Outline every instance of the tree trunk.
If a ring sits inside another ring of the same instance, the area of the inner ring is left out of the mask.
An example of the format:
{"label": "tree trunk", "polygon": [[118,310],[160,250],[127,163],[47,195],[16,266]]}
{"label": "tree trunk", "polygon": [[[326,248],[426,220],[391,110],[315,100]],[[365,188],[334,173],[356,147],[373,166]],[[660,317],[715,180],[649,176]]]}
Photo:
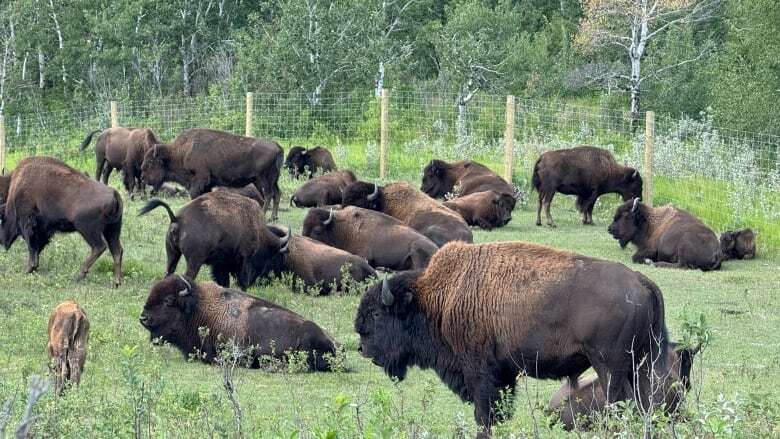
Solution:
{"label": "tree trunk", "polygon": [[641,65],[641,59],[631,59],[631,78],[629,83],[629,87],[631,95],[630,109],[631,127],[631,132],[634,134],[639,124],[641,108],[641,83],[640,79]]}
{"label": "tree trunk", "polygon": [[377,97],[381,97],[382,89],[384,88],[384,84],[385,70],[384,61],[380,60],[379,63],[378,73],[377,77],[375,93]]}
{"label": "tree trunk", "polygon": [[39,89],[44,89],[45,83],[45,57],[43,51],[39,45],[37,49],[38,55],[39,77]]}

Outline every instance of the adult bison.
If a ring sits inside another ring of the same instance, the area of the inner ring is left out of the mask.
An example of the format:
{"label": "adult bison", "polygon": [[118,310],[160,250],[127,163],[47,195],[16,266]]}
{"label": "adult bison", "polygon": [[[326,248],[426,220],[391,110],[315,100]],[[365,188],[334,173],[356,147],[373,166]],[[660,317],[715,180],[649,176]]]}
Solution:
{"label": "adult bison", "polygon": [[620,243],[621,248],[625,248],[628,243],[632,243],[638,248],[632,259],[634,263],[651,263],[659,267],[697,268],[703,271],[716,270],[720,268],[722,259],[720,244],[717,235],[697,218],[684,210],[668,205],[658,208],[649,207],[640,202],[639,197],[626,202],[616,210],[613,221],[608,228],[609,233]]}
{"label": "adult bison", "polygon": [[506,193],[500,193],[492,190],[488,190],[454,198],[443,203],[444,206],[458,213],[466,222],[469,226],[476,226],[488,230],[501,227],[507,224],[511,219],[512,211],[512,207],[515,203],[514,197]]}
{"label": "adult bison", "polygon": [[258,368],[264,359],[270,357],[285,360],[292,354],[305,351],[309,370],[326,371],[331,369],[326,355],[336,355],[337,343],[316,324],[276,304],[251,296],[240,291],[223,288],[212,282],[196,284],[190,279],[180,276],[169,276],[153,285],[140,317],[140,324],[150,332],[150,338],[163,340],[178,348],[187,358],[194,354],[204,362],[213,363],[224,345],[231,340],[246,352],[245,365]]}
{"label": "adult bison", "polygon": [[122,282],[122,260],[123,250],[120,239],[122,225],[123,205],[120,194],[115,190],[86,176],[56,158],[38,156],[23,159],[9,176],[0,177],[0,242],[7,251],[20,235],[27,244],[29,255],[26,272],[31,273],[38,268],[40,254],[56,232],[78,232],[91,248],[91,253],[81,266],[76,282],[83,280],[94,263],[107,247],[113,256],[114,270],[114,287]]}
{"label": "adult bison", "polygon": [[456,162],[450,164],[441,160],[431,160],[428,165],[424,168],[422,181],[421,190],[431,197],[437,198],[444,197],[448,192],[458,196],[463,196],[478,192],[490,190],[511,195],[514,201],[515,188],[484,165],[469,160]]}
{"label": "adult bison", "polygon": [[280,194],[278,180],[284,157],[282,149],[276,142],[231,134],[214,130],[197,128],[184,130],[171,144],[158,144],[149,149],[144,156],[142,167],[143,180],[156,190],[166,181],[174,181],[186,187],[193,199],[207,192],[215,186],[241,187],[253,183],[261,192],[266,200],[273,203],[272,219],[276,219]]}
{"label": "adult bison", "polygon": [[166,276],[175,273],[180,257],[184,255],[187,265],[186,276],[195,280],[202,265],[211,265],[213,281],[227,288],[230,282],[230,274],[234,276],[241,288],[246,288],[267,270],[260,266],[258,272],[259,261],[268,261],[287,243],[287,237],[279,237],[266,227],[263,220],[262,210],[259,204],[250,198],[229,191],[215,191],[200,196],[191,201],[174,214],[169,205],[158,199],[151,200],[140,210],[139,215],[144,215],[158,207],[164,207],[171,221],[165,241],[167,257]]}
{"label": "adult bison", "polygon": [[90,144],[94,135],[100,133],[97,139],[95,148],[96,162],[95,179],[107,184],[111,173],[115,169],[122,171],[124,188],[132,195],[136,191],[143,192],[145,188],[141,178],[141,169],[145,152],[160,142],[150,128],[132,128],[118,127],[104,130],[97,130],[89,133],[79,147],[82,151]]}
{"label": "adult bison", "polygon": [[721,249],[725,260],[732,259],[754,259],[756,252],[756,248],[755,235],[751,228],[740,230],[723,232],[720,237]]}
{"label": "adult bison", "polygon": [[424,267],[438,248],[431,240],[396,219],[382,213],[350,206],[337,211],[315,208],[310,210],[304,220],[303,227],[303,235],[337,248],[365,258],[373,268],[381,267],[393,270],[404,270]]}
{"label": "adult bison", "polygon": [[644,404],[659,397],[648,393],[651,363],[657,372],[665,372],[666,366],[660,354],[668,349],[662,293],[652,281],[620,264],[586,257],[535,244],[516,242],[477,244],[450,242],[436,253],[425,270],[408,271],[374,285],[363,295],[355,320],[355,329],[360,338],[358,351],[384,369],[387,374],[402,380],[410,366],[433,369],[450,389],[464,400],[474,403],[476,422],[485,429],[480,436],[488,437],[492,425],[507,413],[496,408],[503,389],[514,387],[519,373],[546,379],[568,378],[574,380],[592,365],[610,402],[631,399],[637,392]]}
{"label": "adult bison", "polygon": [[583,216],[582,224],[593,224],[592,211],[599,196],[608,193],[619,193],[625,201],[642,196],[642,178],[636,169],[618,164],[610,152],[604,149],[591,146],[580,146],[574,148],[544,152],[534,164],[532,183],[539,196],[536,225],[541,226],[541,212],[544,207],[548,225],[554,228],[555,224],[550,213],[550,204],[556,192],[577,196],[576,206]]}
{"label": "adult bison", "polygon": [[353,182],[344,189],[341,203],[345,206],[350,205],[382,212],[398,220],[429,238],[438,246],[454,240],[469,242],[473,241],[472,233],[468,226],[458,213],[444,206],[412,186],[406,182],[397,182],[381,187],[371,183],[363,182]]}
{"label": "adult bison", "polygon": [[69,300],[59,304],[53,311],[50,317],[48,325],[48,336],[47,351],[54,380],[56,394],[61,395],[67,382],[79,385],[85,362],[90,324],[85,312],[75,301]]}
{"label": "adult bison", "polygon": [[297,178],[303,174],[311,178],[315,172],[331,172],[338,169],[331,154],[325,147],[317,146],[309,149],[299,146],[292,146],[288,152],[284,165],[289,171],[292,176]]}
{"label": "adult bison", "polygon": [[309,180],[296,190],[291,199],[290,204],[299,207],[320,207],[328,205],[333,205],[341,203],[342,197],[342,192],[345,187],[356,180],[352,171],[346,170],[341,171],[335,171]]}

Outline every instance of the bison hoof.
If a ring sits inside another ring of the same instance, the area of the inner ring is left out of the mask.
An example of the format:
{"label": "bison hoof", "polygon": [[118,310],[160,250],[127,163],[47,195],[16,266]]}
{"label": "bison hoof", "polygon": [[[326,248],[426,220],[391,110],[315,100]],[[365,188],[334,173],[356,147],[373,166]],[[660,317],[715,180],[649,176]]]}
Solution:
{"label": "bison hoof", "polygon": [[88,273],[81,273],[75,277],[74,280],[75,283],[79,283],[86,278],[86,274]]}
{"label": "bison hoof", "polygon": [[36,271],[37,267],[35,266],[27,266],[25,270],[26,275],[27,274],[30,274]]}
{"label": "bison hoof", "polygon": [[645,258],[644,261],[645,264],[653,267],[655,266],[654,262],[650,259],[649,258]]}
{"label": "bison hoof", "polygon": [[541,221],[537,221],[536,224],[536,226],[542,226],[542,222]]}

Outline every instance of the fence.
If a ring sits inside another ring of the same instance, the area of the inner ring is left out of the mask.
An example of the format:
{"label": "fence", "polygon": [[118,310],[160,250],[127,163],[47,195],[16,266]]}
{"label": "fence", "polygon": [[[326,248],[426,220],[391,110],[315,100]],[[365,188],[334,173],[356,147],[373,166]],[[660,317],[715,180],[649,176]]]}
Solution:
{"label": "fence", "polygon": [[329,146],[339,164],[354,170],[363,178],[386,180],[402,178],[418,179],[422,169],[432,157],[448,160],[471,159],[484,163],[522,189],[528,190],[533,163],[543,151],[586,143],[610,149],[620,161],[642,170],[645,183],[645,199],[658,205],[671,202],[696,214],[717,230],[749,226],[758,232],[762,251],[780,249],[780,163],[778,159],[778,137],[718,128],[706,114],[700,120],[656,117],[649,112],[641,117],[645,128],[632,131],[628,112],[478,93],[466,104],[458,106],[456,95],[422,90],[384,91],[380,99],[370,92],[334,93],[314,101],[302,93],[251,93],[246,96],[222,96],[104,104],[76,111],[44,112],[6,116],[0,132],[5,131],[7,153],[0,147],[0,165],[12,168],[21,157],[39,154],[55,155],[82,169],[91,169],[92,155],[77,151],[86,132],[114,125],[151,127],[161,139],[172,139],[184,128],[199,126],[277,139],[286,149],[295,144]]}

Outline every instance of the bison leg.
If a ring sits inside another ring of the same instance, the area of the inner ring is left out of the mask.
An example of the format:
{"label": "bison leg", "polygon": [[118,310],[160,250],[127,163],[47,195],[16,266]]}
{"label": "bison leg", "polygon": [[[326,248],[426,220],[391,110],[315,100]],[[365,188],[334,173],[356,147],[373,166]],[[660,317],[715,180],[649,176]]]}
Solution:
{"label": "bison leg", "polygon": [[189,279],[195,280],[198,274],[201,267],[205,261],[200,258],[192,257],[187,257],[187,268],[185,274]]}
{"label": "bison leg", "polygon": [[482,438],[486,439],[491,437],[492,433],[492,426],[501,419],[497,411],[497,404],[501,398],[501,386],[499,381],[492,372],[486,371],[484,365],[483,370],[473,377],[466,377],[466,382],[474,402],[475,409],[475,419],[477,424],[482,427],[482,431],[476,435],[478,439]]}
{"label": "bison leg", "polygon": [[166,252],[167,256],[166,271],[166,276],[171,275],[175,272],[179,261],[182,255],[180,251],[170,239],[166,239]]}
{"label": "bison leg", "polygon": [[554,192],[545,197],[544,204],[545,213],[547,221],[547,225],[551,227],[556,227],[556,226],[550,212],[551,203],[554,197],[555,193]]}
{"label": "bison leg", "polygon": [[107,185],[111,174],[113,170],[113,168],[110,163],[106,163],[105,167],[103,168],[102,177],[102,182]]}
{"label": "bison leg", "polygon": [[40,249],[30,245],[28,240],[28,260],[25,272],[29,274],[37,270],[39,263],[39,259]]}
{"label": "bison leg", "polygon": [[105,230],[103,231],[103,235],[108,245],[109,250],[113,258],[114,282],[114,288],[118,287],[121,283],[123,279],[122,265],[123,255],[123,248],[120,241],[122,222],[118,222],[116,223],[107,225]]}
{"label": "bison leg", "polygon": [[85,278],[94,262],[104,253],[107,247],[106,243],[103,238],[102,234],[94,231],[94,225],[92,228],[88,226],[78,231],[92,249],[90,254],[80,268],[79,273],[75,279],[76,282],[79,282]]}
{"label": "bison leg", "polygon": [[98,155],[96,157],[96,165],[95,180],[100,181],[102,175],[104,171],[105,161],[105,157]]}
{"label": "bison leg", "polygon": [[544,196],[542,192],[539,193],[537,212],[537,218],[536,223],[537,227],[542,225],[541,217],[541,213],[544,202],[543,203],[544,197]]}
{"label": "bison leg", "polygon": [[225,288],[230,288],[230,272],[229,268],[223,265],[219,265],[213,264],[211,267],[212,278],[214,282],[221,286]]}

